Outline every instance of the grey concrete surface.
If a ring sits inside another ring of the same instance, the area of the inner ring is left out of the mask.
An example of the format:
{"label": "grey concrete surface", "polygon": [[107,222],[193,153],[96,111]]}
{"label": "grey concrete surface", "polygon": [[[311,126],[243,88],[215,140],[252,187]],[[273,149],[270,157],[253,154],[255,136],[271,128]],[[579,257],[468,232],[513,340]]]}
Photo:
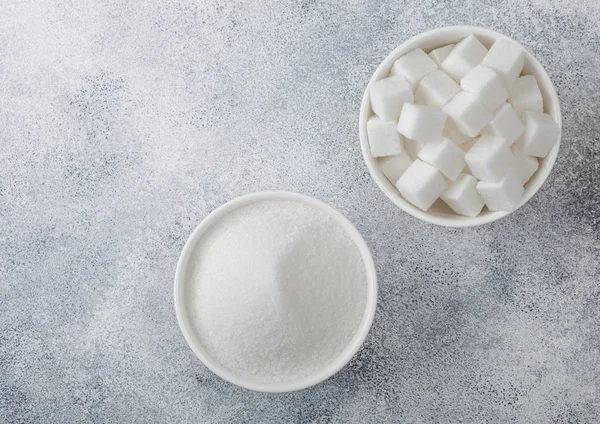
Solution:
{"label": "grey concrete surface", "polygon": [[[434,423],[447,422],[598,423],[600,417],[600,4],[596,0],[380,1],[240,1],[4,0],[0,6],[0,422],[13,423]],[[171,285],[178,255],[189,233],[211,210],[237,195],[264,189],[292,190],[320,198],[345,213],[363,234],[375,257],[380,285],[378,309],[373,328],[362,351],[337,375],[314,388],[290,394],[261,394],[234,387],[209,372],[186,345],[175,320]],[[524,207],[500,222],[474,229],[445,229],[422,223],[399,210],[375,187],[360,156],[357,113],[365,85],[379,62],[402,41],[425,30],[454,23],[486,26],[514,37],[536,54],[557,86],[564,114],[563,142],[556,167],[539,193]]]}

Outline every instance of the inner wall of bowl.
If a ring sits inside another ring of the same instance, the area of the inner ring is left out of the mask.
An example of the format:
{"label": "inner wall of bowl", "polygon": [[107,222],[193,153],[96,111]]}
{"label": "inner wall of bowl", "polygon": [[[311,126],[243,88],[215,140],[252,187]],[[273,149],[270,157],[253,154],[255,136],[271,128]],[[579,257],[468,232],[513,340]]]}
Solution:
{"label": "inner wall of bowl", "polygon": [[[395,61],[403,55],[416,48],[420,47],[427,53],[436,48],[451,44],[455,44],[472,33],[489,49],[497,39],[504,39],[517,43],[506,36],[479,28],[462,28],[450,27],[431,32],[422,34],[413,38],[396,50],[384,61],[376,72],[374,81],[387,77]],[[423,212],[407,202],[381,172],[377,160],[369,156],[371,163],[382,183],[388,187],[388,191],[392,191],[394,196],[402,202],[407,204],[419,214],[427,213],[455,221],[464,221],[476,219],[488,220],[494,216],[502,216],[507,212],[489,212],[486,207],[477,218],[464,217],[454,213],[444,202],[438,199],[427,212]],[[522,73],[535,75],[544,101],[544,112],[550,114],[557,123],[561,125],[559,105],[552,101],[551,93],[553,86],[542,67],[537,63],[533,57],[524,47],[518,43],[525,53],[525,65]],[[546,158],[541,159],[538,170],[525,185],[525,193],[521,205],[531,198],[550,172],[560,146],[556,145]],[[369,115],[373,114],[369,99]]]}

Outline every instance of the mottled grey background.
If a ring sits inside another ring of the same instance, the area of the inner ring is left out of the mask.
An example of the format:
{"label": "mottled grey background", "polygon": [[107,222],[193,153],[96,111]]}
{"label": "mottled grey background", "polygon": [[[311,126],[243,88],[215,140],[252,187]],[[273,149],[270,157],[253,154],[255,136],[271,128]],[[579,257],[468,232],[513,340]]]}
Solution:
{"label": "mottled grey background", "polygon": [[[124,1],[116,0],[28,1],[4,0],[0,12],[0,422],[72,423],[200,422],[207,423],[398,423],[449,422],[598,423],[600,418],[600,5],[596,0],[349,1],[335,4],[318,1]],[[209,372],[186,345],[175,320],[171,285],[179,252],[191,231],[211,210],[237,195],[264,189],[292,190],[318,197],[344,212],[363,234],[375,257],[380,285],[378,312],[363,351],[337,375],[314,388],[290,394],[260,394],[234,387]],[[363,164],[358,141],[358,112],[363,90],[379,62],[402,41],[425,30],[452,24],[480,24],[510,35],[534,51],[556,84],[563,110],[563,142],[556,167],[540,192],[524,207],[500,222],[474,229],[446,229],[422,223],[399,210],[379,191]]]}

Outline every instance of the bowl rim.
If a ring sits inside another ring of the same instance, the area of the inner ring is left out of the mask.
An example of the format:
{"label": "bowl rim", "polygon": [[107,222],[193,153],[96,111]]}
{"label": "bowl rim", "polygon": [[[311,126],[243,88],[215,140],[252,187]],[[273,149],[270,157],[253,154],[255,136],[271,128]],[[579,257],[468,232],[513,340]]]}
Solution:
{"label": "bowl rim", "polygon": [[520,204],[510,212],[500,211],[481,214],[476,217],[467,217],[456,214],[443,216],[424,211],[416,207],[404,199],[381,172],[377,164],[377,158],[371,158],[366,130],[366,123],[370,115],[370,104],[369,91],[373,83],[384,77],[383,72],[388,69],[395,60],[412,49],[418,47],[430,38],[445,35],[449,37],[466,36],[470,34],[511,41],[523,49],[526,59],[536,69],[534,73],[539,84],[543,86],[550,99],[548,112],[562,130],[562,115],[560,109],[560,104],[556,89],[544,67],[531,52],[517,41],[503,34],[487,28],[475,26],[462,25],[436,28],[419,34],[406,40],[386,56],[384,60],[380,63],[371,77],[365,89],[360,109],[359,120],[359,135],[361,148],[364,160],[371,176],[381,190],[390,200],[407,213],[425,222],[442,226],[462,228],[483,225],[493,222],[505,217],[514,212],[528,202],[538,191],[546,180],[554,166],[560,147],[562,135],[562,131],[556,144],[540,164],[539,168],[534,175],[535,181],[530,180],[531,188],[527,190]]}
{"label": "bowl rim", "polygon": [[[187,343],[203,364],[216,375],[233,384],[253,391],[277,393],[294,391],[304,389],[315,385],[331,377],[346,365],[359,350],[362,346],[368,334],[373,322],[377,303],[378,286],[375,265],[370,251],[364,239],[357,229],[342,213],[322,201],[309,196],[293,192],[283,191],[260,191],[237,197],[218,207],[202,220],[200,224],[195,228],[185,243],[177,263],[174,284],[174,304],[177,321]],[[221,365],[206,352],[193,331],[185,303],[185,288],[186,272],[192,252],[201,238],[211,226],[232,211],[250,204],[267,200],[284,200],[300,202],[315,207],[328,213],[334,220],[350,237],[357,247],[364,262],[367,279],[366,300],[363,317],[353,337],[338,357],[331,363],[314,374],[303,379],[286,383],[273,384],[253,381],[237,376]]]}

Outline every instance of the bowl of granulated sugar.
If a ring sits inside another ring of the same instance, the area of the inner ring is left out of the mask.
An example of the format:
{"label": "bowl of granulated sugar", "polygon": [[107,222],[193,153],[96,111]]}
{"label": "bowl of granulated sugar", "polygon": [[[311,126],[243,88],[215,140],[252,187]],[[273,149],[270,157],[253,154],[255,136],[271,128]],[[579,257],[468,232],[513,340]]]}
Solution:
{"label": "bowl of granulated sugar", "polygon": [[186,340],[199,359],[213,372],[229,382],[248,389],[266,392],[285,392],[308,388],[330,377],[347,364],[362,345],[371,326],[376,308],[377,286],[375,267],[366,243],[354,226],[340,213],[321,201],[295,193],[274,191],[254,193],[237,198],[216,209],[194,230],[184,247],[177,266],[175,281],[175,309],[179,325]]}

